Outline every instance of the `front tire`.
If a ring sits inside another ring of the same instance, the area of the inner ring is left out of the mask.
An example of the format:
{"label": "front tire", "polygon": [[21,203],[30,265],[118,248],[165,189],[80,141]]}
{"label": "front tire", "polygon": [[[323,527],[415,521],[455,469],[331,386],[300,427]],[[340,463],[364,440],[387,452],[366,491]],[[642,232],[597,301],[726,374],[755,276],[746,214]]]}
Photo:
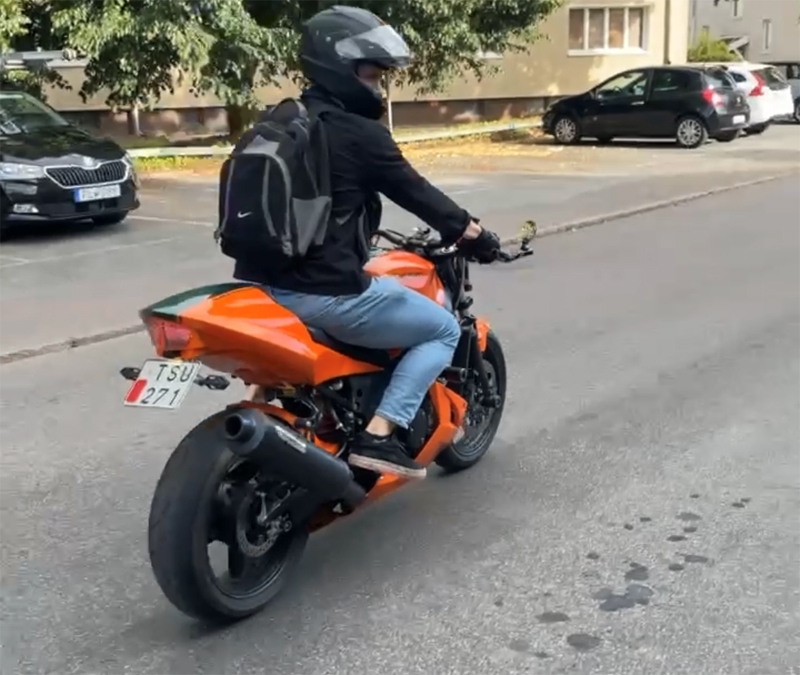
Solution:
{"label": "front tire", "polygon": [[125,220],[127,216],[127,212],[110,214],[92,217],[92,222],[99,227],[109,227],[120,223]]}
{"label": "front tire", "polygon": [[[489,449],[497,433],[502,417],[506,396],[506,385],[507,375],[505,359],[501,344],[495,334],[490,331],[487,337],[487,346],[482,356],[494,392],[499,398],[499,404],[493,408],[485,408],[477,400],[477,393],[468,400],[467,418],[465,422],[465,435],[460,439],[441,451],[435,460],[436,464],[449,472],[456,472],[472,467],[480,461]],[[467,422],[471,416],[479,415],[479,424],[473,425]]]}
{"label": "front tire", "polygon": [[[157,581],[168,600],[182,612],[194,618],[217,621],[232,621],[242,619],[263,609],[283,587],[302,555],[309,535],[305,527],[297,526],[281,534],[269,550],[259,558],[245,558],[240,549],[228,547],[228,561],[232,568],[232,551],[238,550],[237,572],[230,570],[216,579],[209,557],[210,532],[221,529],[220,518],[214,507],[225,478],[243,465],[226,447],[221,437],[222,422],[228,413],[223,411],[206,419],[189,432],[179,444],[166,464],[155,491],[150,512],[148,538],[151,565]],[[245,582],[242,569],[252,571],[256,569],[264,571],[264,580],[250,588]]]}
{"label": "front tire", "polygon": [[579,124],[576,119],[569,115],[563,114],[557,117],[553,122],[553,135],[556,141],[563,145],[570,145],[578,143],[581,139],[581,130]]}

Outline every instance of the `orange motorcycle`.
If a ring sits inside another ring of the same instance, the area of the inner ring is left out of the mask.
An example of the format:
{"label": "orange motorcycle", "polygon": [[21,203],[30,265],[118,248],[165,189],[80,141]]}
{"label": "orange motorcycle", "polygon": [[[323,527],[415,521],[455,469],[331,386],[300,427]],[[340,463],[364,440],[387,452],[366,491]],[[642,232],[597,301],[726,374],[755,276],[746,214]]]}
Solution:
{"label": "orange motorcycle", "polygon": [[[240,379],[247,387],[245,398],[203,420],[183,438],[166,464],[154,493],[149,520],[149,553],[155,576],[166,597],[182,612],[197,618],[235,620],[257,613],[278,593],[301,557],[311,533],[406,484],[406,480],[348,466],[348,444],[374,414],[400,352],[371,350],[342,343],[323,332],[309,327],[277,303],[258,285],[226,283],[192,289],[157,302],[139,312],[159,357],[138,368],[123,368],[122,375],[133,382],[125,398],[125,405],[149,408],[176,409],[194,384],[221,391],[231,384],[227,376],[199,374],[201,365]],[[476,464],[488,449],[499,427],[506,395],[506,365],[501,345],[486,321],[471,315],[469,262],[457,246],[444,246],[426,229],[407,236],[391,231],[379,231],[366,270],[373,275],[395,275],[403,284],[452,309],[460,321],[462,333],[452,364],[430,388],[411,426],[397,431],[408,453],[424,466],[434,462],[447,471],[463,470]],[[208,548],[217,541],[228,548],[223,572],[216,573]],[[526,238],[516,253],[500,252],[497,260],[508,263],[533,253]],[[377,249],[378,237],[390,241],[392,248]]]}

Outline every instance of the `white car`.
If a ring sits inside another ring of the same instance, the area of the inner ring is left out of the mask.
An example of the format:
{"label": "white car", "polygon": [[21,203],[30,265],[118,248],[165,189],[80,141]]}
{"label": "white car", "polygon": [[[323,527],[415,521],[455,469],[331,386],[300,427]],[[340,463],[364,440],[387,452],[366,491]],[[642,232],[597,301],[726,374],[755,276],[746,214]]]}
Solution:
{"label": "white car", "polygon": [[770,65],[746,63],[728,63],[723,64],[741,92],[745,93],[747,97],[747,102],[751,110],[749,124],[745,131],[749,134],[759,134],[766,130],[773,120],[780,118],[794,116],[795,106],[790,85],[776,68]]}
{"label": "white car", "polygon": [[800,125],[800,61],[782,61],[769,63],[776,68],[786,80],[790,86],[794,103],[794,121]]}

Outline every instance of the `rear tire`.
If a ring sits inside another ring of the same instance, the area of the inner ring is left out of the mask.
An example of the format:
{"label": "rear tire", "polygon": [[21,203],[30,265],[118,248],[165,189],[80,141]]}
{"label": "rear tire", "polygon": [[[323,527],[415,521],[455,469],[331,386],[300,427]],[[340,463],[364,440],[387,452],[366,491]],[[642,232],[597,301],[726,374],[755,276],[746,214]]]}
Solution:
{"label": "rear tire", "polygon": [[795,101],[795,104],[793,118],[795,123],[800,124],[800,99],[799,99]]}
{"label": "rear tire", "polygon": [[217,584],[208,557],[209,532],[211,528],[212,506],[221,482],[237,459],[225,446],[220,434],[222,423],[228,412],[222,411],[206,419],[189,432],[179,444],[168,461],[157,484],[150,511],[148,538],[151,565],[157,581],[168,600],[182,612],[194,618],[217,621],[232,621],[242,619],[263,609],[283,587],[304,551],[309,535],[307,528],[298,526],[281,535],[274,546],[261,557],[249,559],[277,566],[277,572],[264,584],[249,594],[243,590],[240,596],[227,592]]}
{"label": "rear tire", "polygon": [[749,137],[749,135],[759,135],[766,131],[769,126],[768,122],[763,124],[755,125],[751,126],[746,129],[746,133]]}
{"label": "rear tire", "polygon": [[735,140],[741,136],[741,130],[735,130],[737,131],[725,132],[721,133],[714,138],[719,142],[726,143],[731,142]]}
{"label": "rear tire", "polygon": [[[484,409],[489,417],[478,429],[471,429],[468,425],[464,437],[442,450],[435,460],[436,464],[449,472],[457,472],[471,467],[480,461],[489,449],[497,433],[502,417],[506,395],[506,381],[507,375],[505,359],[501,344],[495,334],[490,331],[487,337],[487,345],[482,357],[490,374],[494,374],[490,381],[501,402],[496,408]],[[483,411],[467,409],[467,416]],[[474,436],[469,432],[475,432]]]}
{"label": "rear tire", "polygon": [[708,130],[703,120],[693,114],[680,119],[677,124],[675,134],[677,146],[687,149],[695,149],[706,143],[708,139]]}

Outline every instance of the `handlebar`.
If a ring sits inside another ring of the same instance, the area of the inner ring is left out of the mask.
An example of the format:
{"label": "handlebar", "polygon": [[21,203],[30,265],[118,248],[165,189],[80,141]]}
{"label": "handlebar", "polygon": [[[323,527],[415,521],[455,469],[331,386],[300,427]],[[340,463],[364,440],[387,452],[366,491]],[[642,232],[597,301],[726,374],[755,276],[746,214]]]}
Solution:
{"label": "handlebar", "polygon": [[[399,248],[431,258],[440,258],[458,255],[462,251],[457,244],[443,245],[441,241],[432,237],[431,228],[416,228],[411,235],[405,235],[393,230],[378,230],[374,235],[385,239]],[[521,258],[533,255],[533,249],[529,246],[536,233],[536,224],[529,220],[525,227],[525,233],[520,240],[520,247],[516,251],[498,250],[495,261],[505,263],[513,262]]]}

